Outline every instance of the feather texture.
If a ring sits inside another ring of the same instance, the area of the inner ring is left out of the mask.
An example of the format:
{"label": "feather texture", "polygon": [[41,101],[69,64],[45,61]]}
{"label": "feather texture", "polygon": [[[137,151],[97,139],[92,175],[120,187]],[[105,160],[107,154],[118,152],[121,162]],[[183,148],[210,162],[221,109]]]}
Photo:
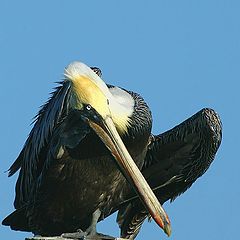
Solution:
{"label": "feather texture", "polygon": [[[143,174],[154,191],[161,204],[169,200],[173,201],[178,196],[184,192],[207,170],[214,159],[216,153],[221,142],[222,134],[222,125],[218,114],[212,109],[205,108],[200,111],[179,125],[164,133],[151,137],[151,141],[145,158],[144,165],[142,170]],[[138,198],[132,197],[130,200],[125,202],[119,211],[117,220],[121,229],[121,236],[130,239],[134,239],[138,233],[144,221],[149,215]],[[129,193],[129,196],[133,196],[133,193]]]}

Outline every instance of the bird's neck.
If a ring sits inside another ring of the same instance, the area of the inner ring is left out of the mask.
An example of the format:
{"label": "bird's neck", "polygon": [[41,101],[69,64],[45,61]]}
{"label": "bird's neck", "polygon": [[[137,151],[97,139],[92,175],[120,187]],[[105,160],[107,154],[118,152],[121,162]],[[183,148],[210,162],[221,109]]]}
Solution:
{"label": "bird's neck", "polygon": [[[120,133],[121,138],[122,138],[125,145],[128,149],[130,153],[133,157],[141,153],[147,147],[151,133],[152,127],[152,119],[151,112],[148,106],[144,100],[139,94],[132,92],[127,92],[122,90],[120,91],[124,91],[123,97],[127,111],[125,109],[125,116],[127,116],[127,120],[128,122],[127,127],[127,131]],[[133,101],[132,105],[128,104],[126,99]],[[131,111],[128,110],[131,106]]]}
{"label": "bird's neck", "polygon": [[127,92],[117,87],[113,87],[109,88],[111,94],[111,98],[109,100],[109,106],[111,113],[112,119],[120,135],[123,135],[127,133],[129,128],[131,124],[131,116],[133,115],[135,104],[135,102],[132,96]]}

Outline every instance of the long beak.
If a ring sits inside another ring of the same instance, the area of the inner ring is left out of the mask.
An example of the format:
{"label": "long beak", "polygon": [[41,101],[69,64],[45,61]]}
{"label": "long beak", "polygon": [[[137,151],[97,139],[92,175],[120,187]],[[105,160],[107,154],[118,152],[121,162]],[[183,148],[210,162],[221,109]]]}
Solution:
{"label": "long beak", "polygon": [[110,116],[108,116],[102,121],[101,126],[99,124],[89,120],[90,127],[94,130],[111,152],[125,177],[134,188],[137,193],[147,209],[155,221],[164,231],[169,237],[171,233],[171,228],[169,219],[167,215],[156,197],[148,184],[138,168],[128,152],[120,137]]}

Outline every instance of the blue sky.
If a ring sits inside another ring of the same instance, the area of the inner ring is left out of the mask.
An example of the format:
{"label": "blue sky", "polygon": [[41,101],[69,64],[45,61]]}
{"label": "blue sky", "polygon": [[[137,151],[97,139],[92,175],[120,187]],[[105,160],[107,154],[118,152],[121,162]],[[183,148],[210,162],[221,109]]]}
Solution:
{"label": "blue sky", "polygon": [[[240,180],[239,141],[239,130],[240,114],[239,110],[240,70],[240,2],[223,0],[181,1],[139,1],[81,1],[77,0],[65,1],[54,0],[48,1],[20,1],[2,0],[0,4],[0,67],[1,71],[0,104],[1,109],[0,140],[1,145],[0,152],[1,159],[0,172],[0,216],[1,220],[13,210],[14,188],[16,177],[7,178],[6,170],[18,155],[31,128],[31,119],[48,97],[56,82],[63,78],[63,68],[72,61],[79,60],[91,66],[97,66],[102,69],[104,81],[141,93],[151,108],[154,119],[153,133],[160,133],[174,126],[204,107],[214,108],[220,115],[223,123],[223,141],[216,158],[209,171],[194,184],[192,188],[172,203],[164,205],[171,219],[173,232],[170,239],[188,240],[217,239],[235,239],[239,238],[240,192],[239,184]],[[168,239],[154,222],[150,223],[146,222],[137,239]],[[99,231],[114,235],[118,235],[118,228],[114,216],[99,224]],[[30,233],[15,232],[6,227],[0,226],[0,239],[21,240]]]}

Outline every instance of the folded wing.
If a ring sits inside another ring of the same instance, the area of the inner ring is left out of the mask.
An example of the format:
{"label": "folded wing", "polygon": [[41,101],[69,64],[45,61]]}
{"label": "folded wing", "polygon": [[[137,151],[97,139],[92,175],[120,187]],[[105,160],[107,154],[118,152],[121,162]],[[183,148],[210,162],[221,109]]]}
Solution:
{"label": "folded wing", "polygon": [[[205,108],[200,111],[179,125],[168,131],[159,135],[152,137],[145,160],[145,163],[142,170],[143,174],[154,191],[161,204],[162,204],[168,200],[173,200],[188,189],[196,180],[206,172],[213,160],[221,142],[222,134],[222,125],[218,114],[212,109]],[[134,238],[138,233],[143,222],[149,215],[137,197],[130,197],[122,206],[119,211],[117,220],[121,229],[121,236],[127,238]],[[131,196],[132,192],[128,194]]]}

